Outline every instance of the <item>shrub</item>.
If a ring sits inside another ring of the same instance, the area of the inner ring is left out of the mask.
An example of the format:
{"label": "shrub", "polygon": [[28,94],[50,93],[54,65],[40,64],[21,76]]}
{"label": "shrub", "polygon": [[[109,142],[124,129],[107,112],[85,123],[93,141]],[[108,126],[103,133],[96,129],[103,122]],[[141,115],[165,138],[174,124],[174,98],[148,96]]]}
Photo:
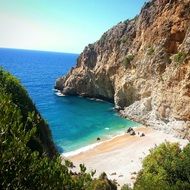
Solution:
{"label": "shrub", "polygon": [[182,151],[179,146],[179,145],[175,143],[176,144],[164,143],[166,144],[162,144],[158,147],[151,150],[150,155],[149,155],[144,159],[143,164],[143,168],[139,173],[137,177],[137,179],[134,186],[134,190],[161,190],[159,189],[165,190],[174,189],[178,190],[183,189],[190,189],[190,156],[189,158],[190,152],[190,144],[188,144]]}
{"label": "shrub", "polygon": [[183,52],[179,52],[173,56],[173,58],[174,62],[179,64],[183,63],[187,55],[187,54]]}
{"label": "shrub", "polygon": [[124,184],[121,189],[122,190],[132,190],[132,188],[131,188],[126,184]]}
{"label": "shrub", "polygon": [[127,43],[128,41],[128,37],[124,37],[123,39],[122,37],[122,43]]}
{"label": "shrub", "polygon": [[128,19],[127,19],[124,21],[122,22],[125,23],[127,25],[128,24],[130,20]]}
{"label": "shrub", "polygon": [[[32,136],[29,142],[28,141],[28,145],[32,150],[36,150],[41,153],[45,153],[51,157],[52,157],[57,153],[54,145],[52,141],[51,133],[49,129],[47,124],[38,111],[34,105],[27,92],[16,78],[9,73],[0,68],[0,87],[5,93],[9,95],[11,100],[13,104],[17,106],[21,113],[22,117],[22,123],[26,123],[28,116],[29,111],[34,113],[33,119],[34,118],[33,122],[34,122],[37,129],[37,131],[33,137]],[[32,127],[31,123],[28,123],[25,127],[26,130],[30,130]]]}
{"label": "shrub", "polygon": [[147,55],[151,55],[150,56],[154,54],[154,48],[153,47],[149,47],[147,50]]}
{"label": "shrub", "polygon": [[124,58],[123,64],[127,69],[128,66],[134,58],[134,55],[130,54],[128,55]]}

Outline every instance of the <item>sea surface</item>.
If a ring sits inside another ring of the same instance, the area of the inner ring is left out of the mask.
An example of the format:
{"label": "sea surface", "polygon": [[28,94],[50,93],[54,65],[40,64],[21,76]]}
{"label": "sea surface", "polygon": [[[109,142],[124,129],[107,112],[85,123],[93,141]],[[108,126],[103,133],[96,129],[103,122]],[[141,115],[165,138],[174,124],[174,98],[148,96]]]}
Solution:
{"label": "sea surface", "polygon": [[128,127],[139,125],[136,123],[119,117],[113,108],[113,104],[103,101],[97,101],[90,99],[86,99],[79,97],[61,96],[57,96],[53,90],[56,78],[57,78],[66,74],[72,66],[75,66],[78,55],[77,54],[34,51],[24,50],[8,49],[0,48],[0,65],[20,79],[21,83],[26,87],[30,96],[42,115],[48,123],[52,132],[53,140],[61,153],[67,153],[97,142],[97,138],[105,139],[109,139],[116,135],[123,133]]}

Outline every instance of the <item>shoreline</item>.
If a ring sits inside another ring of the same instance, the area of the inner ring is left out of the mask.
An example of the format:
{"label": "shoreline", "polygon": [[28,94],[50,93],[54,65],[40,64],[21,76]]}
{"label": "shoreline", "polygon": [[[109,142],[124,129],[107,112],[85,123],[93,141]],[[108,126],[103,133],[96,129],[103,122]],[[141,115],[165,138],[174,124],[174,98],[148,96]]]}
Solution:
{"label": "shoreline", "polygon": [[[87,151],[97,147],[98,146],[104,143],[114,140],[116,138],[121,137],[126,134],[127,134],[126,132],[128,128],[127,128],[124,130],[118,131],[118,134],[112,135],[107,138],[101,138],[103,139],[96,142],[90,144],[82,147],[75,150],[63,153],[61,153],[61,157],[71,157]],[[134,129],[140,128],[140,123],[139,126],[129,126]]]}
{"label": "shoreline", "polygon": [[[116,180],[120,188],[124,184],[129,184],[132,186],[136,179],[136,175],[142,167],[142,159],[149,154],[149,150],[162,143],[166,141],[171,142],[178,142],[183,148],[188,142],[188,140],[178,138],[173,136],[174,135],[164,133],[163,131],[159,131],[151,128],[151,127],[140,126],[138,127],[133,127],[137,135],[132,136],[126,133],[124,134],[118,135],[110,139],[104,141],[98,142],[89,148],[90,145],[82,148],[84,151],[72,151],[77,154],[68,154],[70,153],[61,154],[62,159],[69,159],[77,167],[72,170],[79,171],[79,164],[83,163],[87,167],[87,171],[96,170],[95,177],[98,177],[102,172],[106,172],[109,179]],[[145,136],[141,137],[137,133],[145,133]]]}

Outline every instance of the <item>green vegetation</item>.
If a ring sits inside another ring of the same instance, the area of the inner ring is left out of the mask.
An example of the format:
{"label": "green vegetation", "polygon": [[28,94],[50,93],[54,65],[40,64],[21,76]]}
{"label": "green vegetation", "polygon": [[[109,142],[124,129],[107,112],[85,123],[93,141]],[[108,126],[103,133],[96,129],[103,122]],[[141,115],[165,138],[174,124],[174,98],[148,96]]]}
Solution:
{"label": "green vegetation", "polygon": [[128,41],[128,37],[124,37],[123,39],[122,37],[122,43],[127,43]]}
{"label": "green vegetation", "polygon": [[[40,154],[44,154],[44,153],[51,157],[52,157],[57,153],[54,145],[51,139],[52,139],[50,131],[46,122],[45,122],[29,97],[27,92],[26,91],[20,84],[18,80],[9,73],[2,70],[4,69],[0,68],[0,88],[4,93],[8,95],[12,104],[16,105],[20,111],[22,116],[22,122],[26,124],[28,116],[29,111],[34,113],[33,118],[33,123],[35,124],[36,128],[36,132],[34,136],[32,136],[28,143],[28,146],[33,150],[37,150]],[[28,123],[25,127],[27,131],[28,130],[32,129],[32,127],[31,123]]]}
{"label": "green vegetation", "polygon": [[130,54],[128,55],[124,58],[123,64],[125,67],[126,69],[128,67],[131,62],[134,58],[134,55]]}
{"label": "green vegetation", "polygon": [[183,63],[187,55],[187,54],[183,52],[179,52],[173,56],[173,59],[175,63],[179,64]]}
{"label": "green vegetation", "polygon": [[[89,189],[91,187],[95,187],[101,183],[99,186],[106,187],[103,189],[116,189],[116,186],[112,182],[107,179],[91,179],[96,172],[87,173],[85,166],[81,164],[79,173],[73,173],[70,168],[73,164],[68,161],[67,160],[63,166],[59,157],[54,149],[53,143],[46,137],[42,136],[48,134],[48,138],[51,138],[48,126],[41,117],[24,89],[20,84],[18,80],[8,73],[1,69],[0,72],[0,143],[0,185],[0,189],[4,189],[41,190],[45,189],[76,190],[93,190],[93,188]],[[46,145],[42,144],[48,142],[52,143],[53,149],[47,149]],[[45,140],[41,139],[45,138]]]}
{"label": "green vegetation", "polygon": [[127,25],[128,24],[130,20],[128,19],[127,19],[124,21],[122,22],[125,23]]}
{"label": "green vegetation", "polygon": [[112,181],[108,180],[107,176],[105,172],[103,172],[99,177],[99,179],[95,179],[90,185],[88,188],[88,190],[117,190],[117,187],[116,186]]}
{"label": "green vegetation", "polygon": [[132,188],[131,188],[126,184],[122,186],[121,190],[132,190]]}
{"label": "green vegetation", "polygon": [[162,144],[158,147],[151,150],[150,155],[149,155],[144,159],[143,164],[143,168],[139,173],[133,189],[136,190],[185,190],[190,189],[190,144],[188,144],[182,151],[180,148],[178,144],[171,144],[167,142],[168,143]]}
{"label": "green vegetation", "polygon": [[154,54],[154,48],[152,46],[148,48],[147,51],[147,55],[151,55],[150,56]]}

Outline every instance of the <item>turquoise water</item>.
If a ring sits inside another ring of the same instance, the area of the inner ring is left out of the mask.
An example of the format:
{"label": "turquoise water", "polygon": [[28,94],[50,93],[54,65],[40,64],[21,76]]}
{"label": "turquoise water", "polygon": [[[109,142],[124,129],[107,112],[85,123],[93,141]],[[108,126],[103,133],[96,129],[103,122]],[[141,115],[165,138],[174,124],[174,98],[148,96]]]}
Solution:
{"label": "turquoise water", "polygon": [[130,126],[138,125],[131,121],[121,118],[113,109],[113,104],[102,101],[96,101],[79,97],[68,97],[70,96],[60,97],[55,95],[53,89],[56,78],[67,73],[71,67],[75,65],[78,54],[55,53],[51,52],[32,51],[8,49],[4,49],[0,48],[0,66],[2,66],[20,79],[22,83],[27,89],[32,99],[40,112],[49,124],[52,132],[53,139],[57,146],[60,152],[69,152],[96,142],[97,137],[104,139],[108,139],[117,134],[119,134],[125,130]]}

